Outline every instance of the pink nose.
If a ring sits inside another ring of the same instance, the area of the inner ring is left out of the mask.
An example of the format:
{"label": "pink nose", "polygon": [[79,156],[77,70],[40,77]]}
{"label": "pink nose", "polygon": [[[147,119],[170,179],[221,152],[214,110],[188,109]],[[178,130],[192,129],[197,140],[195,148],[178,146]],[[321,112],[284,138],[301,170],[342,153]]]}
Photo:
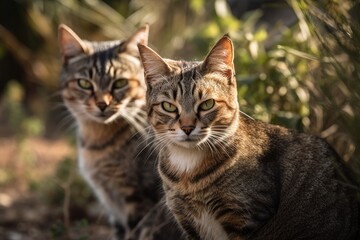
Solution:
{"label": "pink nose", "polygon": [[180,128],[184,131],[185,134],[189,136],[191,133],[195,128],[194,126],[184,126]]}

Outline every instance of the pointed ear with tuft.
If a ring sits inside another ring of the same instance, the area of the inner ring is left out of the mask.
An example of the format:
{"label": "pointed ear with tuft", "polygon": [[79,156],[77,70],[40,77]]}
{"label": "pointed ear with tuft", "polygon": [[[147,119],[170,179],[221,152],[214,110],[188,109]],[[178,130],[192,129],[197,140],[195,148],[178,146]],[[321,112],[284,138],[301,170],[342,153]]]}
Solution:
{"label": "pointed ear with tuft", "polygon": [[170,74],[171,70],[171,69],[167,63],[154,51],[150,48],[144,45],[140,44],[139,43],[138,48],[140,54],[140,58],[142,62],[144,69],[145,76],[147,84],[151,86],[162,81],[163,80],[163,76]]}
{"label": "pointed ear with tuft", "polygon": [[72,57],[76,56],[82,53],[86,53],[88,50],[86,46],[82,40],[80,38],[72,29],[67,26],[63,24],[61,24],[58,29],[58,38],[60,50],[60,52],[62,56],[64,62],[68,59]]}
{"label": "pointed ear with tuft", "polygon": [[137,44],[147,45],[148,43],[149,30],[149,26],[147,23],[146,25],[140,28],[122,44],[120,50],[122,52],[126,52],[130,54],[135,56],[139,56]]}
{"label": "pointed ear with tuft", "polygon": [[228,34],[225,34],[215,45],[209,53],[202,64],[202,70],[206,73],[218,73],[222,75],[228,79],[230,84],[235,73],[234,69],[233,58],[233,45],[231,40]]}

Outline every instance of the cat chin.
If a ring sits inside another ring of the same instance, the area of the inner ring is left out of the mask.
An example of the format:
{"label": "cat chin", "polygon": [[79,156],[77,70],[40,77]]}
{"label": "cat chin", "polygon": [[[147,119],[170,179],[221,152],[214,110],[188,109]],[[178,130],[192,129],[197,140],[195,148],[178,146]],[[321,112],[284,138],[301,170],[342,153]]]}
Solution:
{"label": "cat chin", "polygon": [[197,148],[198,144],[198,141],[193,141],[189,140],[191,141],[177,141],[173,142],[173,144],[179,147],[190,149],[194,149]]}
{"label": "cat chin", "polygon": [[117,120],[120,115],[115,112],[106,112],[108,113],[92,115],[91,118],[93,120],[98,123],[104,124],[108,124],[113,122]]}
{"label": "cat chin", "polygon": [[103,125],[109,124],[115,121],[117,119],[115,118],[112,119],[111,116],[102,116],[86,115],[88,116],[83,116],[79,118],[80,122],[86,122],[90,123],[91,122],[99,124],[105,124]]}

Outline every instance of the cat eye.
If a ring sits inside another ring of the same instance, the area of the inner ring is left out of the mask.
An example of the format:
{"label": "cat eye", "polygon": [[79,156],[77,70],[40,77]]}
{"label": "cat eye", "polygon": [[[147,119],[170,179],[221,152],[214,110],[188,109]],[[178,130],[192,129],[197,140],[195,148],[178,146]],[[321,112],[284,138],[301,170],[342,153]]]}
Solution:
{"label": "cat eye", "polygon": [[128,80],[124,78],[119,79],[115,80],[112,86],[113,89],[119,89],[124,87],[128,84]]}
{"label": "cat eye", "polygon": [[177,109],[178,108],[174,105],[168,102],[162,102],[162,104],[161,104],[163,109],[168,112],[175,112]]}
{"label": "cat eye", "polygon": [[77,82],[79,86],[83,89],[89,90],[92,89],[92,85],[91,82],[85,79],[78,79]]}
{"label": "cat eye", "polygon": [[213,99],[209,99],[203,102],[199,105],[199,109],[204,111],[209,110],[214,107],[215,103],[215,100]]}

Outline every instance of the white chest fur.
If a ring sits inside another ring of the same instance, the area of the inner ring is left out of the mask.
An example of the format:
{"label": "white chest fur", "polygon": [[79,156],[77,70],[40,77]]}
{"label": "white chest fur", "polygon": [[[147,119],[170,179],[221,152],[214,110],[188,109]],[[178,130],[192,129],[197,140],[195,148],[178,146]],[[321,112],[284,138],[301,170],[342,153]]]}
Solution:
{"label": "white chest fur", "polygon": [[93,167],[91,158],[86,158],[86,150],[79,147],[78,150],[78,160],[79,168],[80,172],[86,181],[90,186],[94,192],[97,197],[105,208],[109,215],[110,219],[118,221],[125,224],[127,217],[124,211],[124,199],[117,199],[117,201],[112,201],[110,197],[108,192],[103,188],[101,183],[97,182],[93,175],[93,174],[97,169]]}
{"label": "white chest fur", "polygon": [[203,239],[212,240],[227,240],[229,239],[225,231],[217,220],[211,215],[207,212],[203,211],[200,216],[200,217],[195,219],[195,223],[197,226]]}
{"label": "white chest fur", "polygon": [[89,174],[88,167],[86,163],[86,161],[84,157],[84,154],[81,148],[78,148],[78,164],[80,172],[87,181],[89,181]]}
{"label": "white chest fur", "polygon": [[170,153],[169,158],[171,165],[177,169],[177,171],[182,172],[190,172],[200,164],[204,158],[204,153],[196,149],[189,149],[181,147],[176,146],[172,146],[170,151],[168,152]]}

